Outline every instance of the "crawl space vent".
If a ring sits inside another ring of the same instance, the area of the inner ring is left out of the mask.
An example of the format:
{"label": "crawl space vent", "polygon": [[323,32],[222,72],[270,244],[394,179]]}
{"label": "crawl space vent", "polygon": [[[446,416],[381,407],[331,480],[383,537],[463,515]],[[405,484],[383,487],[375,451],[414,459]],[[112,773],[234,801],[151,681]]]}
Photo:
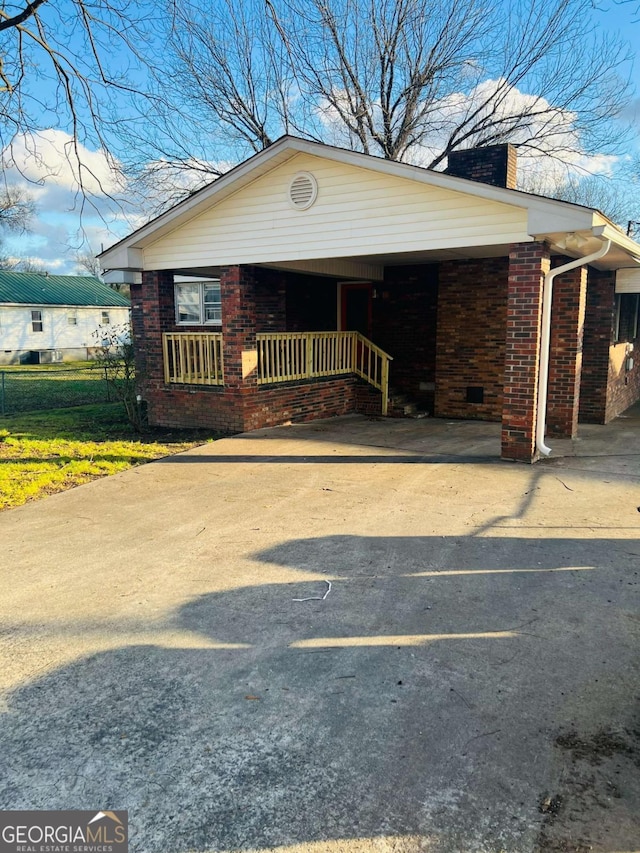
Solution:
{"label": "crawl space vent", "polygon": [[299,210],[306,210],[313,204],[317,196],[317,183],[315,177],[311,174],[307,172],[300,172],[293,177],[289,187],[289,200],[292,206]]}

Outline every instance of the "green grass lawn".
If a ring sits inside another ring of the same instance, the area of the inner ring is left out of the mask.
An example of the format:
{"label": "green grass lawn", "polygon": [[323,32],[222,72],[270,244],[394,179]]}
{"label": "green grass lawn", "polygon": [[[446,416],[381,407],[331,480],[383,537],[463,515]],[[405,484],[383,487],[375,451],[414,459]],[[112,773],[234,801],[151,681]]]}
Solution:
{"label": "green grass lawn", "polygon": [[93,479],[123,471],[135,465],[175,453],[219,436],[207,431],[153,430],[137,436],[128,422],[121,403],[112,403],[14,415],[0,419],[0,510],[14,507],[35,499],[85,483]]}
{"label": "green grass lawn", "polygon": [[10,414],[38,409],[42,410],[106,402],[110,401],[109,390],[104,378],[104,372],[96,362],[76,362],[50,365],[22,365],[0,366],[0,372],[4,373],[4,408],[6,413]]}

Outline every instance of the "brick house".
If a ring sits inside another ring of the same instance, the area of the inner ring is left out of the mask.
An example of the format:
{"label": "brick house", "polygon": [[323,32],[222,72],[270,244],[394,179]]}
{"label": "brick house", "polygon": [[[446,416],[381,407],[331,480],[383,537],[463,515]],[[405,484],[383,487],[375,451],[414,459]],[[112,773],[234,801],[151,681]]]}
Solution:
{"label": "brick house", "polygon": [[578,421],[606,423],[640,398],[640,362],[632,356],[638,333],[640,246],[596,210],[515,190],[516,151],[508,144],[452,154],[446,174],[286,136],[101,254],[102,266],[131,281],[133,330],[150,421],[161,426],[204,426],[233,431],[356,412],[395,414],[387,389],[402,393],[436,416],[502,421],[502,457],[532,462],[546,449],[545,436],[575,437]]}

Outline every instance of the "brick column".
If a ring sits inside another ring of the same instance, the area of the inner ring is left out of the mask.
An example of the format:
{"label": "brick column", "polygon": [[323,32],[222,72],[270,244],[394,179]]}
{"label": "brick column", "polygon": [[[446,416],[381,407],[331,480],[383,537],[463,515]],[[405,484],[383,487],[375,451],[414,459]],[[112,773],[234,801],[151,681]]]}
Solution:
{"label": "brick column", "polygon": [[537,390],[539,359],[543,281],[550,264],[548,248],[542,243],[522,243],[511,246],[509,261],[504,390],[502,421],[502,458],[528,462],[535,461],[535,428],[537,409]]}
{"label": "brick column", "polygon": [[[584,323],[585,319],[587,269],[582,267],[558,276],[554,281],[551,327],[551,339],[547,409],[547,435],[572,439],[577,435],[582,361]],[[558,259],[563,262],[569,259]]]}
{"label": "brick column", "polygon": [[250,267],[233,266],[222,269],[220,276],[222,308],[222,318],[225,388],[230,392],[246,393],[255,389],[257,385],[256,314],[256,291],[254,274]]}
{"label": "brick column", "polygon": [[587,306],[584,330],[584,348],[580,397],[580,418],[581,422],[604,424],[607,420],[607,393],[610,353],[615,303],[615,272],[596,270],[589,267],[587,281]]}
{"label": "brick column", "polygon": [[174,327],[175,317],[173,272],[166,270],[142,272],[142,286],[135,286],[132,290],[132,317],[135,337],[138,344],[138,351],[142,353],[143,368],[142,372],[143,382],[146,386],[160,387],[164,382],[164,371],[162,347],[162,332],[167,331]]}

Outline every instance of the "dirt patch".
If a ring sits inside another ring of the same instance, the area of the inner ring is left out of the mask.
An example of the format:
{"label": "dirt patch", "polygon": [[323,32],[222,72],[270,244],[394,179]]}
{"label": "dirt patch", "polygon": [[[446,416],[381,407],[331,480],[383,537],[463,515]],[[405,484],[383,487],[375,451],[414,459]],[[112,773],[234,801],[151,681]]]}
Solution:
{"label": "dirt patch", "polygon": [[538,810],[544,815],[536,849],[540,853],[613,853],[613,851],[637,849],[640,838],[640,782],[637,770],[640,765],[640,730],[614,731],[601,729],[587,736],[572,729],[558,734],[554,742],[559,773],[557,791],[543,793]]}
{"label": "dirt patch", "polygon": [[624,735],[606,730],[601,730],[588,738],[582,738],[574,731],[559,735],[556,739],[555,746],[572,752],[574,760],[583,760],[595,765],[600,765],[605,758],[609,758],[617,754],[628,755],[636,758],[636,762],[640,754],[638,748],[633,746],[629,738],[634,738],[637,744],[637,733],[629,733]]}

